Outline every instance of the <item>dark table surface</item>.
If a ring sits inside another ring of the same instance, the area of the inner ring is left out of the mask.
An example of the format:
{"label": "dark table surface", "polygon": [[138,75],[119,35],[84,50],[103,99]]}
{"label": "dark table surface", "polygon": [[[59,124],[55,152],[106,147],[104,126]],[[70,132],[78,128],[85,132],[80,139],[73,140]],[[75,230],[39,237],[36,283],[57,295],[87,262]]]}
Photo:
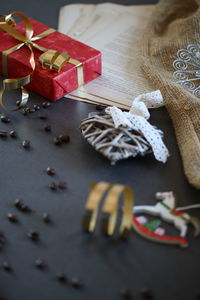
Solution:
{"label": "dark table surface", "polygon": [[[136,299],[141,299],[139,293],[142,288],[147,287],[153,290],[156,300],[189,300],[196,299],[195,293],[199,290],[200,264],[199,256],[200,250],[200,239],[193,239],[193,227],[189,234],[190,246],[186,249],[153,243],[145,240],[136,234],[132,234],[128,242],[113,242],[103,239],[98,231],[93,238],[86,238],[80,228],[84,205],[88,192],[88,183],[101,180],[130,185],[134,190],[137,204],[154,204],[156,200],[154,196],[157,191],[174,191],[179,205],[198,203],[199,197],[199,192],[189,185],[184,174],[180,156],[172,124],[167,111],[163,108],[152,112],[151,123],[156,125],[165,132],[165,140],[171,155],[167,163],[163,164],[155,161],[152,156],[127,160],[120,162],[113,166],[84,141],[78,129],[81,120],[90,112],[95,110],[96,106],[67,99],[61,99],[52,105],[47,111],[49,115],[49,120],[37,120],[37,113],[25,117],[19,112],[7,114],[11,117],[11,124],[1,124],[1,129],[9,130],[16,129],[19,137],[15,140],[10,138],[1,141],[0,176],[1,197],[0,204],[0,229],[6,233],[7,243],[5,247],[0,253],[0,264],[6,260],[12,265],[14,272],[9,273],[0,268],[0,296],[10,300],[62,300],[66,299],[75,300],[83,299],[108,300],[120,299],[119,290],[124,287],[131,287]],[[2,14],[17,10],[22,12],[52,27],[57,28],[59,8],[64,5],[75,1],[57,0],[26,1],[22,0],[2,0],[0,8]],[[78,276],[84,281],[84,289],[76,290],[55,280],[55,274],[60,271],[66,272],[68,277]],[[17,211],[13,204],[16,198],[21,198],[36,211],[31,214],[24,214]],[[70,135],[71,142],[61,147],[55,146],[52,141],[53,136],[64,132]],[[68,188],[63,191],[52,192],[48,188],[48,184],[52,181],[67,180]],[[34,243],[27,238],[27,233],[31,228],[39,231],[41,238],[39,243]],[[47,270],[41,271],[34,267],[34,261],[39,257],[45,259],[48,265]],[[19,224],[13,224],[8,221],[6,216],[8,212],[15,213],[19,218]],[[41,219],[42,212],[48,212],[52,217],[52,224],[46,225]],[[57,172],[55,178],[51,178],[43,171],[49,166],[54,167]],[[42,103],[45,99],[31,92],[30,103]],[[23,139],[31,139],[31,149],[26,151],[21,145]],[[52,126],[52,133],[46,134],[41,128],[49,121]],[[115,1],[115,3],[132,4],[150,2],[144,1],[130,1]],[[197,210],[193,214],[200,215]],[[97,3],[102,1],[92,1]]]}

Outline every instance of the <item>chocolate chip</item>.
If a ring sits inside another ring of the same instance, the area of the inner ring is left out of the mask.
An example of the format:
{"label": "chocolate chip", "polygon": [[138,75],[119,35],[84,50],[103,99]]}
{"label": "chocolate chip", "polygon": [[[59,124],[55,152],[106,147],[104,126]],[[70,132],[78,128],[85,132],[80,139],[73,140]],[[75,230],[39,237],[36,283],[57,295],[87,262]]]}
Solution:
{"label": "chocolate chip", "polygon": [[9,117],[4,115],[0,115],[2,116],[0,117],[2,122],[6,123],[10,123],[10,121],[11,121]]}
{"label": "chocolate chip", "polygon": [[30,107],[29,109],[29,113],[34,113],[36,111],[34,107]]}
{"label": "chocolate chip", "polygon": [[15,130],[11,130],[9,134],[11,137],[16,138],[17,136],[17,134]]}
{"label": "chocolate chip", "polygon": [[21,112],[22,112],[23,115],[27,115],[28,113],[27,108],[23,108]]}
{"label": "chocolate chip", "polygon": [[43,115],[39,115],[39,119],[44,120],[48,119],[48,114],[41,114]]}
{"label": "chocolate chip", "polygon": [[49,214],[45,213],[44,212],[42,218],[45,223],[50,223],[51,222],[51,218],[50,218]]}
{"label": "chocolate chip", "polygon": [[9,214],[7,216],[9,221],[15,223],[19,222],[18,221],[18,220],[17,216],[11,213],[7,213]]}
{"label": "chocolate chip", "polygon": [[24,212],[31,212],[32,211],[30,207],[28,205],[24,204],[22,204],[20,208],[21,211]]}
{"label": "chocolate chip", "polygon": [[82,287],[82,284],[79,278],[77,277],[75,277],[71,279],[70,284],[73,286],[71,287],[77,288],[77,289]]}
{"label": "chocolate chip", "polygon": [[46,101],[42,103],[42,107],[45,108],[47,108],[51,106],[51,103],[47,101]]}
{"label": "chocolate chip", "polygon": [[30,107],[25,107],[27,108],[24,108],[27,114],[29,114],[30,110]]}
{"label": "chocolate chip", "polygon": [[37,231],[31,230],[28,232],[28,237],[33,240],[35,241],[39,240],[39,233]]}
{"label": "chocolate chip", "polygon": [[25,140],[22,142],[22,146],[27,149],[30,148],[30,144],[31,144],[29,140]]}
{"label": "chocolate chip", "polygon": [[53,183],[49,184],[49,188],[52,190],[57,190],[57,184],[55,182],[51,182]]}
{"label": "chocolate chip", "polygon": [[42,269],[46,268],[46,263],[43,259],[39,258],[35,261],[35,265],[38,269]]}
{"label": "chocolate chip", "polygon": [[147,288],[143,288],[140,293],[141,293],[141,296],[145,299],[153,299],[153,294],[151,289]]}
{"label": "chocolate chip", "polygon": [[63,283],[67,281],[67,278],[65,274],[61,272],[57,273],[56,277],[58,281],[63,282]]}
{"label": "chocolate chip", "polygon": [[54,137],[53,141],[55,145],[61,145],[62,144],[62,140],[58,137]]}
{"label": "chocolate chip", "polygon": [[21,206],[23,203],[24,202],[20,199],[16,199],[14,203],[14,204],[17,208],[21,208]]}
{"label": "chocolate chip", "polygon": [[56,173],[55,169],[49,167],[46,169],[46,173],[51,176],[55,174]]}
{"label": "chocolate chip", "polygon": [[33,108],[38,111],[39,110],[41,109],[41,106],[39,105],[34,105]]}
{"label": "chocolate chip", "polygon": [[7,137],[7,135],[8,135],[6,131],[2,130],[0,130],[0,137],[4,137],[3,138]]}
{"label": "chocolate chip", "polygon": [[97,111],[101,111],[105,109],[105,106],[101,105],[96,105],[96,109]]}
{"label": "chocolate chip", "polygon": [[120,296],[125,299],[131,299],[132,297],[132,293],[130,289],[128,288],[124,288],[120,290]]}
{"label": "chocolate chip", "polygon": [[8,272],[11,272],[12,271],[12,267],[11,266],[8,262],[4,261],[2,265],[3,269]]}
{"label": "chocolate chip", "polygon": [[16,199],[14,203],[14,204],[20,211],[25,212],[31,212],[32,211],[30,207],[24,203],[21,199]]}
{"label": "chocolate chip", "polygon": [[66,182],[62,181],[57,184],[58,188],[63,189],[65,189],[67,184]]}
{"label": "chocolate chip", "polygon": [[59,137],[58,137],[62,142],[67,143],[70,141],[70,136],[68,135],[59,135]]}
{"label": "chocolate chip", "polygon": [[49,125],[45,125],[47,126],[44,126],[43,130],[44,128],[44,131],[49,132],[51,132],[51,126]]}

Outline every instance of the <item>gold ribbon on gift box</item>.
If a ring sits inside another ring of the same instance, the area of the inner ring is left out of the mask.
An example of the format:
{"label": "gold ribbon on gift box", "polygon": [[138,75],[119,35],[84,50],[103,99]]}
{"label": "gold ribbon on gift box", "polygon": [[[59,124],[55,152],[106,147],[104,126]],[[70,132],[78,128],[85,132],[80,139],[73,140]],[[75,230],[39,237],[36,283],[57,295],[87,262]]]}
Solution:
{"label": "gold ribbon on gift box", "polygon": [[[8,76],[8,72],[7,61],[8,55],[18,50],[24,46],[28,47],[30,51],[30,56],[29,61],[32,69],[31,73],[24,77],[16,78],[11,78],[3,80],[3,87],[0,91],[0,105],[4,106],[3,103],[3,95],[5,91],[17,89],[21,88],[22,94],[20,104],[15,110],[19,109],[26,105],[29,96],[28,91],[23,87],[31,82],[31,76],[35,69],[35,61],[33,49],[34,47],[44,53],[40,54],[39,60],[43,67],[44,68],[49,67],[47,68],[55,70],[59,73],[65,64],[70,63],[76,66],[77,72],[78,86],[80,86],[84,83],[83,76],[83,69],[82,62],[72,58],[65,52],[62,53],[56,50],[48,49],[38,45],[35,41],[39,40],[48,35],[56,31],[51,28],[47,30],[36,36],[33,36],[34,32],[32,25],[28,18],[23,14],[19,12],[14,12],[10,14],[0,17],[0,30],[5,32],[17,40],[21,42],[13,47],[2,52],[2,71],[3,75]],[[19,17],[25,22],[25,33],[24,35],[18,31],[13,28],[16,24],[13,18],[13,14]]]}

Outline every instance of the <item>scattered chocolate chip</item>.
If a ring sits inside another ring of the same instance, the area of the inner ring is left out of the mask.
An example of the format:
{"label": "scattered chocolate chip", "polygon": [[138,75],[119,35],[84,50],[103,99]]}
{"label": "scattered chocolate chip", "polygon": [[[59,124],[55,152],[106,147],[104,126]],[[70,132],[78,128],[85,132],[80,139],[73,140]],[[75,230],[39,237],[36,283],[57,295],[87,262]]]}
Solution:
{"label": "scattered chocolate chip", "polygon": [[35,108],[31,107],[29,109],[29,113],[34,113],[35,112]]}
{"label": "scattered chocolate chip", "polygon": [[18,221],[18,220],[17,216],[11,213],[7,213],[9,214],[7,216],[9,221],[15,223],[19,222]]}
{"label": "scattered chocolate chip", "polygon": [[44,125],[44,131],[49,132],[51,132],[51,126],[50,125],[46,125],[45,127]]}
{"label": "scattered chocolate chip", "polygon": [[21,112],[22,112],[23,115],[27,115],[28,113],[27,108],[23,108]]}
{"label": "scattered chocolate chip", "polygon": [[14,203],[14,204],[20,211],[25,212],[31,212],[32,211],[30,207],[24,203],[21,199],[16,199]]}
{"label": "scattered chocolate chip", "polygon": [[35,265],[38,269],[42,269],[46,268],[46,263],[43,259],[39,258],[35,261]]}
{"label": "scattered chocolate chip", "polygon": [[101,111],[105,109],[105,106],[101,105],[96,105],[96,109],[97,111]]}
{"label": "scattered chocolate chip", "polygon": [[55,145],[61,145],[62,144],[62,140],[58,137],[54,137],[53,141]]}
{"label": "scattered chocolate chip", "polygon": [[48,119],[48,114],[41,114],[40,116],[39,114],[39,119],[44,120]]}
{"label": "scattered chocolate chip", "polygon": [[3,138],[7,137],[7,135],[8,135],[6,131],[2,130],[0,130],[0,137],[4,137]]}
{"label": "scattered chocolate chip", "polygon": [[82,287],[82,283],[78,277],[75,277],[71,279],[70,283],[72,286],[73,287],[78,289]]}
{"label": "scattered chocolate chip", "polygon": [[59,137],[58,137],[62,142],[67,143],[71,140],[70,139],[69,135],[59,135]]}
{"label": "scattered chocolate chip", "polygon": [[0,118],[2,122],[6,123],[10,123],[10,121],[11,121],[9,117],[4,115],[0,115],[2,116]]}
{"label": "scattered chocolate chip", "polygon": [[32,211],[30,207],[28,205],[24,204],[22,204],[20,208],[21,211],[24,212],[31,212]]}
{"label": "scattered chocolate chip", "polygon": [[34,105],[33,108],[38,111],[39,110],[41,109],[41,106],[39,105]]}
{"label": "scattered chocolate chip", "polygon": [[49,188],[52,190],[57,190],[57,184],[55,182],[51,182],[53,183],[49,184]]}
{"label": "scattered chocolate chip", "polygon": [[16,199],[14,203],[14,204],[17,208],[21,208],[21,206],[23,203],[24,202],[20,199]]}
{"label": "scattered chocolate chip", "polygon": [[51,222],[51,218],[50,218],[49,214],[45,213],[44,212],[42,218],[45,223],[50,223]]}
{"label": "scattered chocolate chip", "polygon": [[67,278],[65,274],[61,272],[57,273],[56,277],[58,281],[63,282],[63,283],[67,281]]}
{"label": "scattered chocolate chip", "polygon": [[62,181],[57,184],[58,188],[63,189],[65,189],[67,184],[66,182]]}
{"label": "scattered chocolate chip", "polygon": [[46,101],[42,103],[42,107],[45,108],[47,108],[51,106],[51,103],[47,101]]}
{"label": "scattered chocolate chip", "polygon": [[124,288],[120,290],[120,296],[125,299],[131,299],[132,297],[132,293],[130,289],[128,288]]}
{"label": "scattered chocolate chip", "polygon": [[11,130],[9,134],[11,137],[16,138],[17,136],[17,134],[15,130]]}
{"label": "scattered chocolate chip", "polygon": [[29,140],[25,140],[22,142],[22,146],[27,149],[30,148],[30,141]]}
{"label": "scattered chocolate chip", "polygon": [[25,107],[27,108],[24,108],[27,114],[29,114],[30,110],[30,107]]}
{"label": "scattered chocolate chip", "polygon": [[33,240],[35,241],[39,240],[39,233],[37,231],[31,230],[28,232],[28,237]]}
{"label": "scattered chocolate chip", "polygon": [[147,288],[143,288],[140,293],[141,293],[141,296],[145,299],[153,299],[153,294],[151,289]]}
{"label": "scattered chocolate chip", "polygon": [[46,172],[47,174],[52,176],[53,175],[56,173],[55,169],[48,167],[46,170]]}
{"label": "scattered chocolate chip", "polygon": [[8,262],[4,261],[2,265],[3,269],[8,272],[12,271],[12,267],[11,266]]}

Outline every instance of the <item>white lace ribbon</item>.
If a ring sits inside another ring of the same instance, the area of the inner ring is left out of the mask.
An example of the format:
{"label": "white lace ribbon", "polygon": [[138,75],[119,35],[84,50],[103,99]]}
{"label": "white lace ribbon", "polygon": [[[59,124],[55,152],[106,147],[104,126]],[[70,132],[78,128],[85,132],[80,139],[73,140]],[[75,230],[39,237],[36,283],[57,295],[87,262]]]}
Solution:
{"label": "white lace ribbon", "polygon": [[148,108],[155,108],[160,107],[164,105],[164,101],[161,92],[158,90],[150,93],[140,95],[134,99],[132,106],[129,112],[124,112],[120,109],[114,106],[112,107],[107,107],[105,111],[112,117],[115,127],[117,128],[120,126],[128,127],[134,130],[141,132],[144,136],[151,146],[155,157],[159,161],[165,163],[169,154],[168,150],[162,140],[163,132],[153,126],[147,121],[150,116]]}

